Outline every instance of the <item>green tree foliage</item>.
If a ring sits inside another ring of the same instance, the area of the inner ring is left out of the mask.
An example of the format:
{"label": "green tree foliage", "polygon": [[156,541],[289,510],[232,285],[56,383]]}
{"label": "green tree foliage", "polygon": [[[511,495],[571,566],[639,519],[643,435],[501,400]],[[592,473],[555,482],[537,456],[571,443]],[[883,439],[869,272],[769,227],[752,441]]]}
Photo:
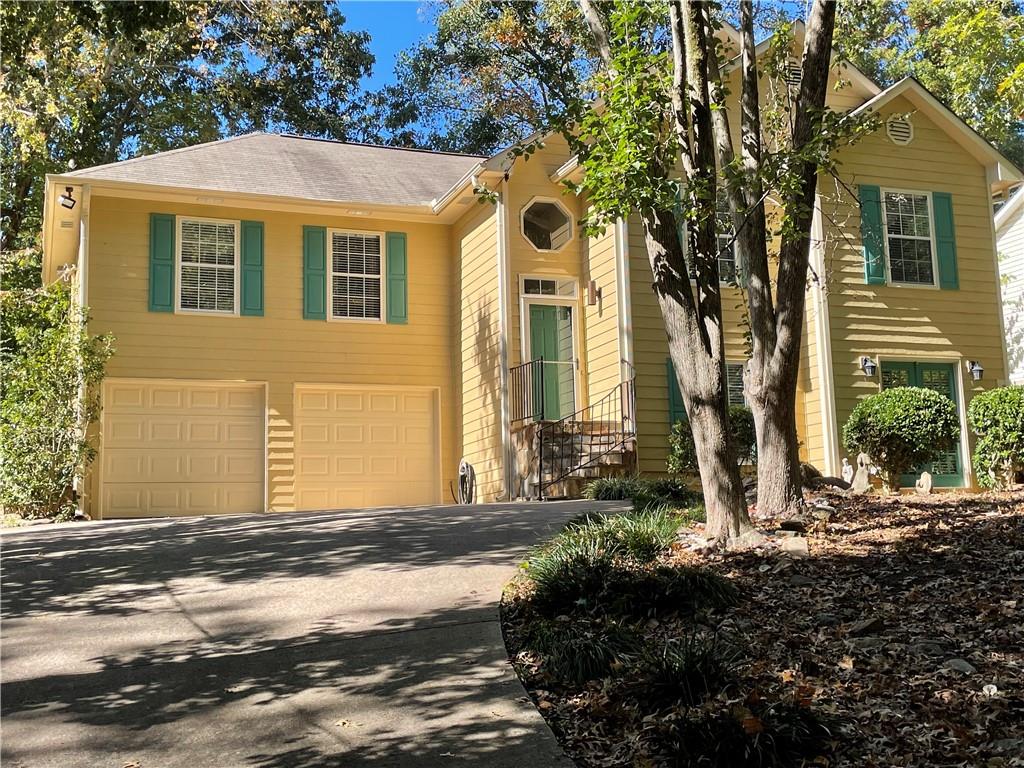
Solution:
{"label": "green tree foliage", "polygon": [[908,473],[924,463],[932,461],[953,447],[959,437],[960,429],[955,406],[950,399],[930,389],[911,387],[895,387],[861,400],[853,410],[843,429],[843,440],[846,450],[852,453],[864,451],[882,471],[883,481],[887,488],[898,488],[900,475]]}
{"label": "green tree foliage", "polygon": [[844,55],[883,86],[909,75],[913,76],[981,134],[1019,165],[1024,165],[1024,11],[1019,0],[847,0],[839,4],[837,41]]}
{"label": "green tree foliage", "polygon": [[1003,488],[1015,483],[1017,474],[1024,472],[1024,386],[1011,386],[993,389],[973,397],[968,408],[968,417],[972,428],[978,437],[973,460],[979,483],[984,486]]}
{"label": "green tree foliage", "polygon": [[[0,160],[4,169],[2,188],[2,250],[38,249],[44,174],[67,171],[74,163],[80,168],[257,130],[286,130],[341,139],[359,137],[366,130],[359,98],[359,81],[373,66],[366,33],[344,30],[345,18],[334,4],[275,2],[271,0],[182,0],[114,3],[91,0],[87,2],[6,2],[0,5],[0,35],[3,39],[0,93]],[[17,275],[17,256],[5,259],[5,274]]]}
{"label": "green tree foliage", "polygon": [[95,454],[95,445],[87,429],[99,415],[99,386],[113,345],[109,337],[87,335],[84,316],[76,307],[67,284],[61,281],[43,289],[4,292],[0,301],[2,328],[0,402],[0,500],[5,512],[15,512],[28,517],[62,517],[73,512],[72,484],[76,477],[82,477]]}
{"label": "green tree foliage", "polygon": [[[698,469],[697,460],[692,431],[688,420],[682,419],[673,424],[669,437],[669,451],[667,459],[667,470],[672,474],[696,473]],[[754,418],[749,408],[735,405],[729,408],[730,435],[738,460],[743,462],[756,460],[756,436]]]}
{"label": "green tree foliage", "polygon": [[410,51],[398,56],[395,84],[374,95],[375,113],[382,131],[392,143],[453,151],[487,154],[527,136],[548,123],[550,115],[563,112],[584,94],[584,85],[594,66],[582,42],[586,37],[575,0],[529,0],[502,4],[489,0],[444,0],[436,19],[436,31]]}

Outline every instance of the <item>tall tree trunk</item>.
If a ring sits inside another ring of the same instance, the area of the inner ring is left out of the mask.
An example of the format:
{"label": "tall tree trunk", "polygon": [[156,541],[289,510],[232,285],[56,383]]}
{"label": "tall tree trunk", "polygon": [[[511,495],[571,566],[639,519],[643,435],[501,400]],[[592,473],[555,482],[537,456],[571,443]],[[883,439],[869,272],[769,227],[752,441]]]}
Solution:
{"label": "tall tree trunk", "polygon": [[[761,414],[755,413],[755,422],[764,434],[759,436],[759,450],[763,448],[771,455],[759,455],[758,509],[774,514],[787,515],[800,511],[803,502],[799,452],[794,422],[784,429],[777,429],[779,420],[773,411],[778,408],[795,414],[796,389],[801,353],[810,247],[810,232],[815,208],[818,162],[814,156],[799,155],[799,185],[786,201],[786,215],[791,225],[784,231],[780,248],[774,348],[761,370],[762,385]],[[803,152],[819,131],[825,104],[831,57],[836,8],[831,0],[815,0],[807,20],[801,83],[796,105],[792,143],[795,154]],[[762,461],[773,463],[762,477]]]}
{"label": "tall tree trunk", "polygon": [[654,279],[654,287],[665,323],[671,357],[693,435],[701,483],[704,493],[707,518],[706,534],[709,538],[730,546],[744,546],[760,539],[749,518],[735,452],[729,436],[724,366],[724,350],[720,316],[718,322],[700,312],[689,283],[674,213],[662,211],[643,211],[640,215],[644,225],[646,246]]}

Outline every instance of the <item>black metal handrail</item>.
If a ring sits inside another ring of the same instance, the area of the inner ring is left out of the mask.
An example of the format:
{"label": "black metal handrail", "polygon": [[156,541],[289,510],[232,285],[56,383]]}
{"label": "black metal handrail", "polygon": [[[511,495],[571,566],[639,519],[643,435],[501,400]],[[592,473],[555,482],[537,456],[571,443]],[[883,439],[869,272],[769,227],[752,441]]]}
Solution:
{"label": "black metal handrail", "polygon": [[543,410],[544,374],[545,368],[543,358],[539,358],[509,369],[510,413],[510,422],[514,424],[526,421],[540,421],[543,417]]}
{"label": "black metal handrail", "polygon": [[538,494],[543,499],[547,488],[577,472],[593,465],[603,457],[621,448],[636,435],[635,372],[631,364],[623,360],[623,380],[599,400],[559,420],[541,423],[537,432],[537,457],[538,463],[537,482]]}

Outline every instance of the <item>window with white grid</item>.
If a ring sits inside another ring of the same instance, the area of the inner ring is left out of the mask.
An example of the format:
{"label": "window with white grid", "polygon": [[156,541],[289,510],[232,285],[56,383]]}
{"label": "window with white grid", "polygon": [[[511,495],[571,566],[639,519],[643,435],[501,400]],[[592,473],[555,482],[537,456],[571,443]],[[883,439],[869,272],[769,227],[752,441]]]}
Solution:
{"label": "window with white grid", "polygon": [[178,234],[179,252],[178,309],[185,311],[210,312],[229,314],[238,313],[236,304],[239,261],[239,227],[237,222],[202,219],[178,218],[179,230]]}
{"label": "window with white grid", "polygon": [[365,233],[331,230],[330,235],[331,304],[331,317],[340,319],[381,320],[383,316],[382,299],[382,252],[383,236],[379,233]]}
{"label": "window with white grid", "polygon": [[931,214],[928,194],[891,191],[885,191],[884,196],[884,212],[888,260],[891,282],[896,283],[927,285],[935,285],[934,247],[932,240]]}

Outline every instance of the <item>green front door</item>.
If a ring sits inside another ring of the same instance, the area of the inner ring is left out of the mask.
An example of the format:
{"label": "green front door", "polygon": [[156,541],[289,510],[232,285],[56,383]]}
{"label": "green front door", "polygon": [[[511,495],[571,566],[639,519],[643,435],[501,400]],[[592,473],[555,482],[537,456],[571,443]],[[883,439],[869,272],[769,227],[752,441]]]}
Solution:
{"label": "green front door", "polygon": [[[899,362],[883,362],[881,367],[882,387],[912,386],[931,389],[945,395],[956,404],[955,365],[946,363]],[[962,487],[964,482],[959,445],[930,464],[918,468],[915,473],[901,476],[901,486],[912,488],[921,471],[929,471],[933,477],[933,484],[938,487]]]}
{"label": "green front door", "polygon": [[534,398],[541,406],[541,419],[558,420],[571,415],[575,409],[575,363],[573,349],[572,308],[567,306],[540,304],[529,304],[529,317],[530,360],[544,360],[534,375]]}

